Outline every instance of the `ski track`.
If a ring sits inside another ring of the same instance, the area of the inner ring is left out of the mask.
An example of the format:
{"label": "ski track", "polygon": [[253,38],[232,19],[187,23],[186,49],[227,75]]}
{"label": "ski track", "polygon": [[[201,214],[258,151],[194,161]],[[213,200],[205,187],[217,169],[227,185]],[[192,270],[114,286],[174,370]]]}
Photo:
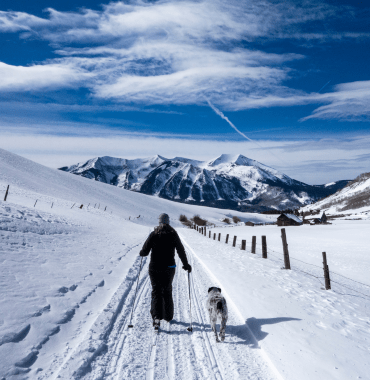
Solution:
{"label": "ski track", "polygon": [[107,339],[108,350],[91,362],[91,371],[83,375],[83,379],[96,380],[140,379],[153,380],[159,379],[164,380],[180,379],[189,380],[218,380],[251,379],[276,380],[274,372],[263,358],[246,325],[241,323],[230,306],[225,343],[217,343],[209,323],[207,310],[205,305],[208,287],[214,285],[204,269],[191,252],[191,248],[182,237],[187,250],[188,259],[193,268],[190,278],[190,285],[192,301],[193,332],[188,332],[186,328],[190,325],[188,278],[187,272],[183,271],[181,261],[177,258],[177,269],[173,284],[173,291],[175,310],[174,319],[171,324],[162,320],[159,334],[154,333],[150,312],[151,286],[148,271],[149,260],[143,265],[132,322],[133,328],[128,330],[135,289],[134,285],[124,301],[122,309]]}

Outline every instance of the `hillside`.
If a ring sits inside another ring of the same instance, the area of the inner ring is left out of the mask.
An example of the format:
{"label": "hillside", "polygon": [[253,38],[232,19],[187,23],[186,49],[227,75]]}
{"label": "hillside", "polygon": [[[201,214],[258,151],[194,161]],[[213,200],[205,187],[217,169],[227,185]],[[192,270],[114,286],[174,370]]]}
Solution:
{"label": "hillside", "polygon": [[370,173],[363,173],[354,180],[348,183],[344,188],[339,190],[332,195],[315,203],[304,207],[299,211],[308,212],[315,210],[325,211],[327,215],[348,215],[355,214],[360,217],[370,212]]}
{"label": "hillside", "polygon": [[153,157],[132,160],[109,157],[99,157],[68,167],[62,167],[60,170],[126,189],[175,201],[245,211],[262,211],[273,208],[277,209],[296,208],[333,193],[349,181],[340,181],[330,184],[313,186],[297,181],[274,169],[242,155],[231,155],[223,154],[215,159],[208,161],[197,161],[180,157],[169,159],[158,155]]}
{"label": "hillside", "polygon": [[[322,227],[286,227],[292,270],[282,270],[283,260],[280,231],[276,226],[228,226],[220,221],[229,211],[178,203],[130,191],[47,168],[2,150],[0,154],[0,188],[2,193],[10,183],[10,193],[7,201],[0,200],[0,287],[0,377],[9,380],[75,380],[168,379],[191,380],[220,379],[307,380],[368,378],[370,290],[367,286],[369,259],[369,220],[353,221],[338,221]],[[153,336],[150,308],[151,287],[148,272],[149,259],[139,257],[139,252],[148,234],[157,223],[157,215],[164,211],[169,213],[182,241],[193,270],[189,277],[182,269],[182,264],[176,256],[176,275],[173,283],[175,310],[174,320],[170,324],[162,321],[160,335]],[[225,343],[216,343],[206,306],[207,290],[210,286],[219,286],[227,301],[229,313]],[[180,213],[191,214],[198,212],[219,226],[210,231],[221,236],[220,241],[205,237],[193,230],[180,227],[177,217]],[[322,250],[327,252],[332,282],[332,291],[323,289]],[[268,258],[261,258],[261,235],[267,236]],[[233,212],[237,215],[268,221],[275,217]],[[255,254],[250,253],[251,236],[257,236],[257,250]],[[226,234],[237,237],[235,247],[225,243]],[[244,238],[247,242],[247,250],[239,249]],[[191,314],[189,307],[189,286],[192,305]],[[194,330],[190,333],[187,329],[191,322]]]}
{"label": "hillside", "polygon": [[138,223],[153,226],[157,221],[158,215],[163,212],[168,213],[174,225],[182,225],[178,220],[181,213],[189,217],[198,214],[213,223],[218,223],[226,217],[236,215],[243,221],[249,220],[259,222],[272,221],[267,216],[249,213],[245,213],[224,209],[219,209],[172,202],[168,200],[118,188],[99,181],[91,181],[80,176],[74,176],[59,170],[49,168],[2,149],[0,149],[0,184],[4,193],[7,185],[10,184],[9,201],[24,197],[28,199],[28,205],[33,205],[38,198],[38,205],[50,208],[52,203],[72,206],[73,204],[96,205],[100,204],[102,208],[107,206],[107,211],[117,216],[137,221]]}

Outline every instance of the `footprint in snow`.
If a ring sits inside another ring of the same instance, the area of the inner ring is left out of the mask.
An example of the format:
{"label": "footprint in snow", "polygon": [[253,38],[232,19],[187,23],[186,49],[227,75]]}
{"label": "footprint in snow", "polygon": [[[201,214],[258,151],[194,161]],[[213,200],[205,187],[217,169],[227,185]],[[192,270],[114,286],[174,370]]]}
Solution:
{"label": "footprint in snow", "polygon": [[67,311],[66,311],[64,315],[57,323],[58,324],[64,324],[72,320],[73,317],[75,313],[75,309],[71,309]]}
{"label": "footprint in snow", "polygon": [[29,323],[28,325],[16,333],[9,333],[0,338],[0,346],[7,343],[17,343],[25,339],[28,334],[30,330],[31,326]]}
{"label": "footprint in snow", "polygon": [[36,361],[38,357],[39,351],[35,350],[30,353],[24,358],[16,362],[15,365],[17,367],[23,368],[27,368],[33,365]]}

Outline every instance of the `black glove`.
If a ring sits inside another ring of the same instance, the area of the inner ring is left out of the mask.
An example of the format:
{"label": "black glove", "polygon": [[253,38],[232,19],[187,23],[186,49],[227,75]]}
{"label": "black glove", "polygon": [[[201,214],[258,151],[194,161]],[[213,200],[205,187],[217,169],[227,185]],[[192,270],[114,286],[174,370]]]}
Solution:
{"label": "black glove", "polygon": [[190,264],[186,264],[188,265],[184,265],[182,268],[190,273],[192,270],[192,268]]}

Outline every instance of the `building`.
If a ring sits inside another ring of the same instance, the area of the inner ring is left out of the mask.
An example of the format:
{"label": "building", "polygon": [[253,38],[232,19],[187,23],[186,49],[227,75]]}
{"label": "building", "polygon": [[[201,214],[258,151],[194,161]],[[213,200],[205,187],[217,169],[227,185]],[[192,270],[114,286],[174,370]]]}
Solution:
{"label": "building", "polygon": [[327,217],[324,211],[321,217],[321,223],[327,223]]}
{"label": "building", "polygon": [[256,225],[252,222],[249,221],[244,223],[246,224],[244,225],[248,226],[252,226]]}
{"label": "building", "polygon": [[281,214],[277,219],[277,225],[280,226],[298,226],[303,224],[302,220],[297,216],[293,214]]}

